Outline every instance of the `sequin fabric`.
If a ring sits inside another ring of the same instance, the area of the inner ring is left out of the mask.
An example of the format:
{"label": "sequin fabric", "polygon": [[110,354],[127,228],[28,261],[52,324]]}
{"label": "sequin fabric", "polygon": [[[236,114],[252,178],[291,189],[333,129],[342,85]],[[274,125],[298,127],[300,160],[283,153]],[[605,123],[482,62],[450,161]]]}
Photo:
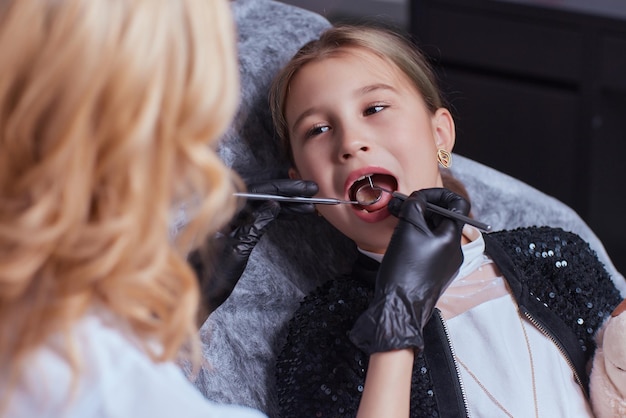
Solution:
{"label": "sequin fabric", "polygon": [[[306,297],[290,322],[287,340],[277,362],[276,373],[280,417],[346,417],[355,416],[363,389],[368,358],[348,340],[348,333],[356,319],[367,308],[373,291],[372,276],[360,278],[342,277],[329,281]],[[595,349],[593,336],[604,320],[622,299],[595,254],[584,241],[574,234],[551,228],[526,228],[517,230],[492,233],[486,236],[487,252],[501,268],[512,288],[518,301],[522,300],[531,314],[550,320],[557,318],[555,323],[562,324],[557,341],[579,341],[576,347],[564,345],[565,351],[577,353],[573,357],[588,360]],[[411,397],[411,417],[439,417],[442,404],[458,402],[459,388],[455,375],[448,370],[434,370],[425,354],[421,352],[414,361]],[[445,338],[438,337],[434,340],[441,346],[427,352],[449,352],[450,348]],[[449,376],[450,383],[436,387],[432,377],[436,372],[440,383],[442,375]]]}
{"label": "sequin fabric", "polygon": [[544,228],[532,228],[491,234],[498,239],[502,246],[511,250],[511,258],[520,272],[518,276],[520,281],[528,290],[529,298],[554,313],[576,334],[580,349],[588,361],[595,347],[594,334],[621,300],[618,290],[613,285],[602,263],[597,260],[596,253],[578,236],[560,229]]}

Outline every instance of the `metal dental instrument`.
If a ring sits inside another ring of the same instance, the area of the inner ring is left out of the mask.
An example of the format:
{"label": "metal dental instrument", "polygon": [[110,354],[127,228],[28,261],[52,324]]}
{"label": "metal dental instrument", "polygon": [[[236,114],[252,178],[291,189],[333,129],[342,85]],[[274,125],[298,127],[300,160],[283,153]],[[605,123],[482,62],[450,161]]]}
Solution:
{"label": "metal dental instrument", "polygon": [[[371,177],[368,177],[369,183],[362,186],[358,189],[355,195],[358,201],[363,203],[358,203],[363,206],[372,205],[380,200],[383,192],[389,193],[393,196],[402,200],[405,200],[408,196],[396,191],[392,191],[373,184]],[[490,225],[480,222],[468,217],[433,204],[429,202],[426,202],[426,207],[430,210],[444,216],[458,220],[475,227],[484,232],[488,232],[492,229]],[[366,194],[370,196],[370,200],[365,199]],[[372,195],[371,191],[375,191]]]}
{"label": "metal dental instrument", "polygon": [[258,193],[250,193],[238,192],[233,194],[239,197],[243,197],[252,200],[272,200],[281,202],[296,203],[325,204],[330,205],[345,204],[364,205],[358,201],[352,201],[333,198],[315,198],[317,197],[286,196]]}
{"label": "metal dental instrument", "polygon": [[[293,196],[284,196],[271,194],[238,192],[233,195],[253,200],[272,200],[281,202],[294,203],[327,204],[327,205],[348,204],[364,206],[372,205],[378,202],[381,198],[383,192],[389,193],[393,196],[402,200],[406,200],[407,196],[399,192],[389,190],[373,184],[371,177],[368,178],[370,184],[365,184],[360,187],[355,194],[356,200],[345,200],[334,198],[324,198]],[[463,215],[427,202],[427,209],[444,216],[458,220],[473,226],[484,232],[491,232],[491,226],[475,220]]]}

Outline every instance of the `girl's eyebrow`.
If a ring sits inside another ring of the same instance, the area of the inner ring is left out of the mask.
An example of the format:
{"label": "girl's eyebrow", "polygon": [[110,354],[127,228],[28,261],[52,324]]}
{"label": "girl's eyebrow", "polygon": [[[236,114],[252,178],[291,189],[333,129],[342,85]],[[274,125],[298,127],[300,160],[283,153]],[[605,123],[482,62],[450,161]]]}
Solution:
{"label": "girl's eyebrow", "polygon": [[309,108],[299,115],[289,130],[292,134],[295,131],[298,126],[302,121],[304,119],[308,116],[315,113],[317,109],[315,108],[317,107],[311,107]]}
{"label": "girl's eyebrow", "polygon": [[[361,96],[376,90],[389,90],[397,93],[397,89],[390,85],[383,83],[377,83],[361,87],[355,90],[355,96]],[[290,132],[294,132],[303,119],[317,111],[317,107],[310,107],[298,116],[290,128]]]}
{"label": "girl's eyebrow", "polygon": [[375,83],[377,84],[368,85],[358,89],[357,91],[357,95],[363,95],[376,90],[386,90],[397,91],[395,88],[387,84],[381,83]]}

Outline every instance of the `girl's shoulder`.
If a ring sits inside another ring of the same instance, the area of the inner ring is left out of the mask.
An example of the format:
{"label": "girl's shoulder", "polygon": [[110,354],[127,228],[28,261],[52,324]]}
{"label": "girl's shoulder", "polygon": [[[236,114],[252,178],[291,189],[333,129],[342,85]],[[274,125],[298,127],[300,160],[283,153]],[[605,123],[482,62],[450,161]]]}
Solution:
{"label": "girl's shoulder", "polygon": [[540,243],[542,248],[552,247],[558,248],[570,244],[582,244],[587,247],[590,246],[580,236],[573,232],[567,231],[559,227],[541,226],[529,226],[506,230],[497,231],[486,234],[487,239],[494,239],[505,244],[521,244],[528,243],[528,250],[534,250],[538,248],[529,244]]}
{"label": "girl's shoulder", "polygon": [[488,250],[501,255],[506,254],[517,264],[525,265],[530,268],[540,266],[544,268],[551,267],[557,271],[568,268],[591,269],[598,275],[609,277],[602,263],[598,258],[596,253],[585,240],[575,233],[566,231],[561,228],[541,226],[543,227],[527,227],[494,232],[484,235]]}
{"label": "girl's shoulder", "polygon": [[494,232],[485,235],[486,249],[499,266],[510,273],[517,272],[518,279],[533,287],[534,281],[538,288],[548,288],[548,282],[562,290],[566,288],[578,293],[588,292],[593,293],[600,291],[606,292],[608,296],[613,296],[619,293],[612,281],[604,265],[598,258],[596,253],[585,240],[578,235],[560,228],[546,227],[528,227],[511,230]]}
{"label": "girl's shoulder", "polygon": [[564,324],[574,331],[584,352],[594,345],[593,336],[602,323],[622,299],[606,268],[586,241],[576,234],[559,228],[543,227],[529,227],[506,231],[495,232],[485,235],[486,251],[494,260],[523,304],[536,307],[536,312],[540,312],[545,308],[558,316]]}

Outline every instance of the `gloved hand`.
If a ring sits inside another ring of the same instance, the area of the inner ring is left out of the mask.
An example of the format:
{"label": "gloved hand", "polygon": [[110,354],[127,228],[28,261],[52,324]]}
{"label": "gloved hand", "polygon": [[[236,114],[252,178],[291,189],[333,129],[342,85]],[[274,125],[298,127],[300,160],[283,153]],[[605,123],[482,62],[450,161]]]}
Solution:
{"label": "gloved hand", "polygon": [[[202,298],[198,320],[200,324],[229,297],[246,267],[250,254],[269,226],[279,215],[300,214],[307,214],[314,213],[315,209],[314,204],[302,203],[279,203],[275,201],[248,201],[246,205],[233,220],[224,231],[209,239],[205,246],[191,253],[188,260],[199,279]],[[255,193],[266,193],[287,196],[298,196],[311,197],[318,192],[317,184],[311,181],[279,179],[248,185],[247,191]]]}
{"label": "gloved hand", "polygon": [[462,223],[426,210],[427,201],[442,207],[467,215],[470,208],[469,202],[447,189],[435,188],[414,192],[403,202],[397,198],[392,199],[388,205],[389,211],[399,219],[377,275],[373,299],[368,308],[356,321],[350,333],[350,340],[367,354],[411,347],[422,350],[424,346],[422,330],[432,313],[436,302],[456,275],[463,261],[461,246]]}

